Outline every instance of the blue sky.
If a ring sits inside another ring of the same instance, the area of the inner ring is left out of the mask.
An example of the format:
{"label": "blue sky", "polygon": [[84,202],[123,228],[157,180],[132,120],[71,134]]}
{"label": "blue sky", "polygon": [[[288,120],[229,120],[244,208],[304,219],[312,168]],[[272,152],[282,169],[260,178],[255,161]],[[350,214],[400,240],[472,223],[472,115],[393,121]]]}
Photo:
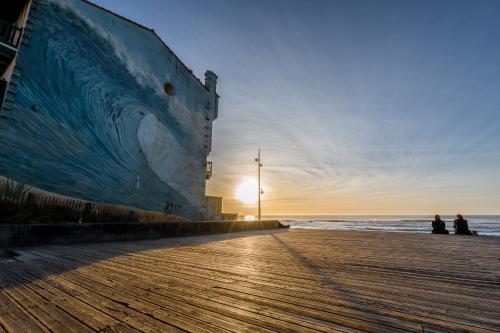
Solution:
{"label": "blue sky", "polygon": [[235,188],[245,179],[255,175],[254,155],[260,146],[263,150],[264,212],[270,214],[367,214],[500,213],[500,36],[500,1],[352,1],[245,1],[95,0],[99,4],[154,29],[199,78],[207,68],[219,74],[220,116],[214,126],[213,152],[209,158],[214,161],[214,177],[209,181],[208,194],[225,196],[225,210],[248,214],[255,212],[255,205],[242,204],[234,195]]}

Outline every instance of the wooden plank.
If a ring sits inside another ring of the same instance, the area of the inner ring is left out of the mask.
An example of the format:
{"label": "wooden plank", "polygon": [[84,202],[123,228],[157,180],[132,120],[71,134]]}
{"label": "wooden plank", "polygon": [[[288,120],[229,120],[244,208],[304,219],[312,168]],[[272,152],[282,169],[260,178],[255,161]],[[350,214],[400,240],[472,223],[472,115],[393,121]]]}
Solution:
{"label": "wooden plank", "polygon": [[[88,290],[77,285],[68,283],[60,284],[50,277],[42,282],[36,280],[31,284],[44,288],[49,289],[56,294],[60,294],[63,299],[64,308],[70,311],[75,311],[80,310],[81,305],[84,304],[88,307],[100,310],[94,316],[88,325],[97,330],[103,330],[117,326],[122,326],[129,325],[137,331],[150,333],[159,332],[171,332],[175,333],[183,331],[170,325],[159,322],[142,313],[129,308],[126,303],[116,302],[88,291]],[[43,268],[37,266],[35,271],[41,275],[32,274],[32,271],[19,271],[24,276],[36,279],[46,275]]]}
{"label": "wooden plank", "polygon": [[[391,313],[390,309],[385,308],[386,312],[383,314],[387,316],[388,315]],[[295,302],[300,303],[304,300],[305,297],[302,296]],[[369,316],[371,311],[368,310],[366,314],[368,316]],[[408,318],[412,317],[416,318],[412,315],[408,315]],[[142,263],[141,266],[147,265],[148,264]],[[425,318],[422,318],[420,319],[425,321]],[[134,265],[134,263],[131,263],[131,265]],[[159,265],[155,265],[158,267],[159,269]],[[155,269],[157,268],[153,268],[153,270]],[[133,260],[136,261],[136,259]],[[162,268],[161,268],[162,270],[164,269]],[[496,321],[497,323],[499,322],[497,321]],[[199,282],[201,282],[200,280]],[[271,293],[273,293],[272,291]]]}
{"label": "wooden plank", "polygon": [[[415,327],[413,328],[419,330],[420,328],[420,326]],[[371,315],[368,313],[367,313],[364,315],[368,317]],[[378,330],[380,331],[382,329],[379,328]],[[172,291],[169,291],[169,295],[171,292]],[[119,278],[119,276],[115,277],[118,278]]]}
{"label": "wooden plank", "polygon": [[58,307],[51,303],[50,299],[44,299],[25,286],[24,284],[20,284],[12,279],[8,279],[7,282],[11,285],[15,285],[15,288],[9,288],[4,290],[4,293],[10,296],[14,300],[28,313],[50,331],[62,331],[79,333],[94,332],[94,331]]}
{"label": "wooden plank", "polygon": [[8,332],[49,332],[49,330],[40,323],[33,319],[31,315],[27,313],[21,308],[7,295],[2,291],[0,294],[0,326]]}
{"label": "wooden plank", "polygon": [[[86,269],[79,269],[65,275],[65,277],[73,280],[77,276],[84,276],[90,280],[94,280],[94,283],[89,284],[95,287],[99,283],[107,285],[114,289],[114,296],[116,293],[129,292],[150,302],[182,312],[189,314],[194,317],[204,319],[213,324],[217,322],[220,326],[216,330],[222,332],[226,328],[236,332],[272,332],[266,328],[246,323],[244,319],[248,319],[245,315],[241,315],[238,310],[228,307],[223,311],[218,307],[207,307],[215,311],[207,311],[199,301],[188,302],[186,298],[179,300],[175,298],[171,290],[164,295],[156,293],[157,286],[147,284],[143,281],[137,283],[133,283],[144,275],[133,276],[128,279],[121,271],[119,274],[110,274],[110,270],[107,267],[102,270],[92,269],[92,275],[85,275],[80,273]],[[264,325],[273,329],[273,332],[280,331],[280,327],[287,327],[287,323],[281,320],[279,325]],[[307,326],[291,324],[292,328],[299,329],[303,332],[313,332]],[[224,317],[217,313],[217,311],[227,314],[229,310],[229,316]],[[279,321],[277,320],[269,319],[270,323]],[[105,276],[110,278],[101,279],[100,276]],[[244,320],[236,320],[233,318],[239,318]],[[314,332],[319,332],[315,329]],[[121,280],[122,282],[116,283]]]}
{"label": "wooden plank", "polygon": [[[183,259],[180,257],[178,257],[177,260],[180,261]],[[328,269],[328,267],[325,267],[323,270],[327,271]],[[405,275],[405,279],[407,279],[410,277],[406,276]],[[160,260],[164,260],[166,259],[162,259]],[[495,290],[492,291],[495,292]],[[209,258],[208,261],[210,260]],[[391,273],[392,275],[392,272]]]}
{"label": "wooden plank", "polygon": [[[328,318],[336,316],[339,323],[347,325],[349,327],[354,320],[360,326],[362,322],[366,322],[366,325],[376,329],[375,331],[379,332],[390,331],[394,330],[393,326],[386,327],[385,325],[391,325],[391,320],[387,318],[382,318],[379,316],[373,316],[368,312],[363,313],[364,319],[360,320],[351,318],[352,314],[345,316],[345,311],[343,314],[345,318],[342,318],[342,313],[343,311],[337,308],[337,313],[333,312],[328,312],[328,314],[321,314],[317,309],[310,311],[306,311],[309,316],[312,312],[316,312],[318,318],[323,320],[327,320]],[[406,328],[407,329],[413,329],[413,331],[420,331],[420,325],[413,325]],[[156,268],[150,267],[151,271],[157,273],[161,272],[162,268],[158,268],[158,272]],[[294,308],[295,310],[299,309],[300,313],[304,314],[304,310],[300,309],[304,306],[302,305]],[[221,304],[218,304],[219,311],[226,307]],[[397,324],[393,320],[392,323],[400,327],[405,324]],[[197,283],[203,283],[202,278],[194,282]],[[233,296],[238,295],[239,290],[237,290]],[[285,308],[290,310],[290,304]],[[303,300],[299,300],[298,303],[303,303]],[[227,315],[237,315],[230,313]],[[171,294],[171,290],[167,293]],[[224,285],[223,284],[218,286],[220,287]],[[273,304],[276,306],[278,303]],[[339,317],[339,311],[341,312]],[[275,326],[273,329],[277,329]],[[247,299],[245,302],[249,301]]]}
{"label": "wooden plank", "polygon": [[[147,295],[148,300],[153,301],[158,304],[163,305],[167,304],[171,306],[171,303],[165,303],[165,297],[170,299],[177,296],[172,289],[167,290],[165,294],[158,293],[158,288],[167,286],[172,287],[171,282],[162,283],[160,286],[156,283],[150,283],[140,279],[145,274],[137,273],[132,275],[133,268],[128,266],[125,271],[106,265],[98,274],[109,276],[114,281],[132,281],[126,284],[126,288],[135,294],[143,294],[143,292],[135,290],[142,289],[148,292]],[[228,317],[221,316],[214,312],[211,312],[211,321],[213,321],[213,315],[226,321],[223,323],[230,328],[235,328],[235,332],[260,332],[266,330],[260,327],[248,324],[242,321],[233,319],[236,317]],[[321,331],[328,332],[333,330],[329,327],[318,325],[317,320],[314,325],[309,325],[308,321],[304,318],[299,321],[289,317],[284,313],[279,313],[276,317],[306,327],[315,328],[321,327]],[[208,296],[201,299],[209,299],[213,296],[205,289],[201,290],[191,285],[188,290],[184,289],[180,292],[185,296],[190,294],[193,295],[190,291],[196,291]],[[247,310],[250,309],[247,305],[245,310],[256,313],[263,313],[263,308]],[[336,326],[336,332],[343,331],[350,331],[347,327]],[[181,302],[176,303],[183,304],[189,305],[185,298],[181,298]],[[95,270],[91,270],[93,278],[97,275]],[[81,267],[78,271],[79,274],[86,269]],[[238,306],[235,304],[228,304],[234,308]],[[244,319],[246,317],[236,316]],[[134,284],[133,281],[140,281]],[[134,285],[136,288],[129,288]],[[157,296],[165,296],[160,298]],[[300,329],[303,331],[306,329]]]}
{"label": "wooden plank", "polygon": [[[96,331],[104,330],[121,323],[93,307],[72,297],[65,292],[62,292],[48,284],[42,280],[30,280],[31,275],[31,271],[22,270],[17,267],[10,267],[8,273],[20,283],[25,283],[27,287],[40,296],[46,299],[49,299],[51,303],[55,305],[59,308],[71,313],[72,317],[76,318],[87,326]],[[44,320],[38,320],[39,323]]]}
{"label": "wooden plank", "polygon": [[344,332],[445,331],[500,332],[500,237],[464,237],[429,235],[290,230],[276,232],[244,233],[228,236],[209,236],[120,243],[41,247],[22,251],[18,260],[0,263],[4,286],[0,291],[5,303],[0,308],[0,331],[15,332],[27,327],[16,327],[22,319],[40,331],[60,332],[65,325],[76,332],[78,327],[92,331],[106,330],[154,332],[169,328],[180,331],[201,332],[229,331],[234,332]]}

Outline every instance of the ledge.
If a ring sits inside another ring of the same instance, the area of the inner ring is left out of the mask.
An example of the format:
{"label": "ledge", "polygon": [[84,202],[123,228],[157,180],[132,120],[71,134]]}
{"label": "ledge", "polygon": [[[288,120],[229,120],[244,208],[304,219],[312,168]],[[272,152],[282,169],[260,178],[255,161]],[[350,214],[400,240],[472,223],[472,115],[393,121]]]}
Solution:
{"label": "ledge", "polygon": [[138,222],[122,223],[98,223],[78,224],[74,223],[60,224],[40,224],[4,225],[0,226],[0,248],[32,246],[55,244],[93,243],[151,239],[170,237],[188,236],[256,230],[263,230],[287,228],[278,221],[271,220],[269,221],[255,221],[209,222],[167,222],[145,223]]}

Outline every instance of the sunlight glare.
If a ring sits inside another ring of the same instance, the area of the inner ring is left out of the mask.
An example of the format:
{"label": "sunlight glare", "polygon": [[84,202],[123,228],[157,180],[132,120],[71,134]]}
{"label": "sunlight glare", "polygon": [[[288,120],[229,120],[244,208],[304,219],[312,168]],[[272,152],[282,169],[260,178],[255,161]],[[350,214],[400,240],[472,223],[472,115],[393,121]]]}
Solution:
{"label": "sunlight glare", "polygon": [[254,178],[248,178],[243,181],[243,182],[239,184],[235,192],[235,195],[238,200],[245,204],[251,204],[256,203],[258,199],[258,195],[257,188],[258,188],[256,179]]}

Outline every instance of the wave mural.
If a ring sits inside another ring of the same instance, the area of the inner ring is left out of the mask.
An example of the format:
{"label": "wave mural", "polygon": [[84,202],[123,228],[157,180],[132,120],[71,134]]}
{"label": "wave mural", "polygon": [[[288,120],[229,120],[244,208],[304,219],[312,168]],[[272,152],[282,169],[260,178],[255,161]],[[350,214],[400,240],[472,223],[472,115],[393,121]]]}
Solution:
{"label": "wave mural", "polygon": [[[0,174],[45,190],[82,199],[160,211],[170,204],[179,205],[181,215],[193,218],[199,213],[204,192],[207,145],[207,131],[212,120],[209,116],[211,95],[188,71],[172,53],[152,32],[79,0],[40,0],[29,44],[20,48],[15,66],[21,70],[13,109],[6,119],[0,119]],[[162,87],[166,81],[175,85],[175,94],[169,97]]]}

